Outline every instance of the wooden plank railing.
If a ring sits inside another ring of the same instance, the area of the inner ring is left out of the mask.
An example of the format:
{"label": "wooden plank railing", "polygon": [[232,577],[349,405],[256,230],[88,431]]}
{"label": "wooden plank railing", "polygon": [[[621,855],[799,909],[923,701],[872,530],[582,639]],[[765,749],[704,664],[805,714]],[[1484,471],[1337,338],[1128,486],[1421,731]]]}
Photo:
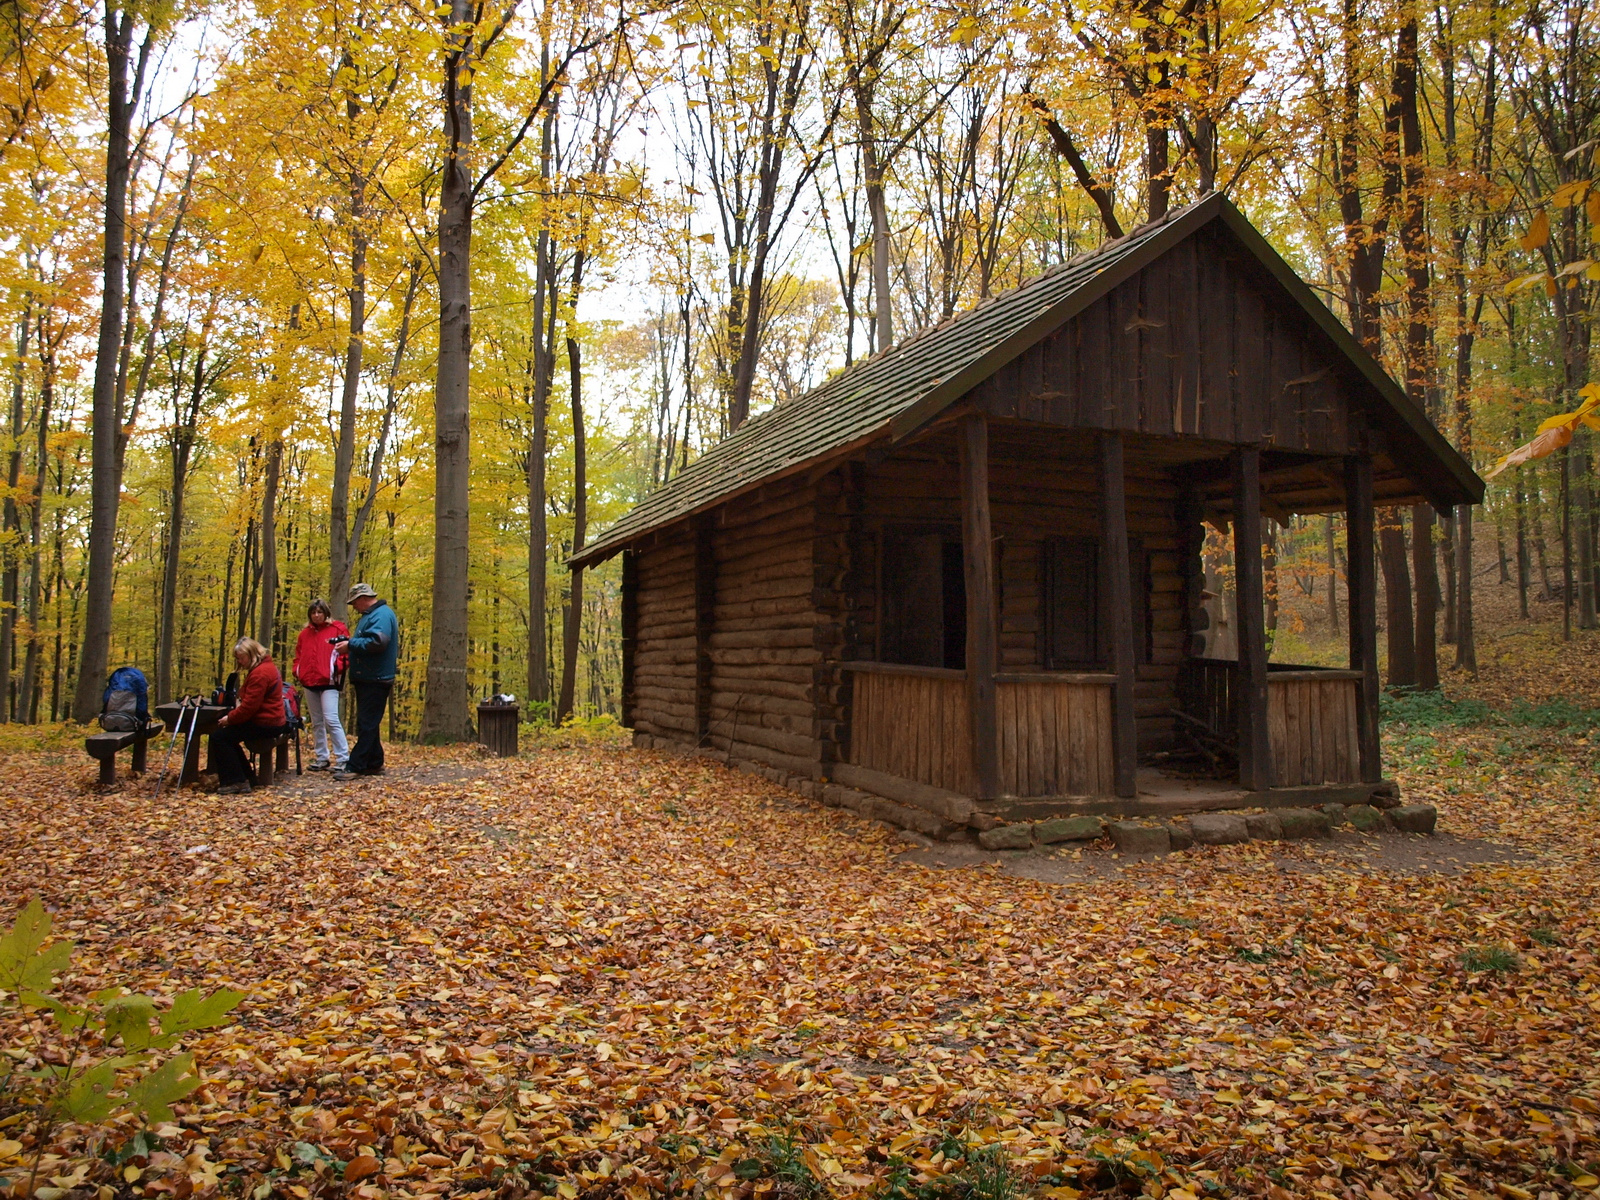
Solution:
{"label": "wooden plank railing", "polygon": [[[1356,732],[1356,708],[1359,697],[1360,671],[1272,664],[1268,673],[1268,727],[1275,786],[1312,786],[1327,783],[1359,782],[1359,749]],[[1237,744],[1238,714],[1237,664],[1231,660],[1190,659],[1178,676],[1178,699],[1185,713],[1204,723],[1216,737],[1230,744]]]}
{"label": "wooden plank railing", "polygon": [[854,676],[850,731],[850,763],[971,797],[975,789],[965,671],[914,667],[895,664],[849,663]]}
{"label": "wooden plank railing", "polygon": [[[1111,794],[1114,788],[1111,674],[1003,673],[995,676],[1001,794],[1022,797]],[[849,760],[853,764],[965,795],[973,795],[976,782],[972,759],[969,710],[964,671],[851,661],[840,665],[854,674]]]}

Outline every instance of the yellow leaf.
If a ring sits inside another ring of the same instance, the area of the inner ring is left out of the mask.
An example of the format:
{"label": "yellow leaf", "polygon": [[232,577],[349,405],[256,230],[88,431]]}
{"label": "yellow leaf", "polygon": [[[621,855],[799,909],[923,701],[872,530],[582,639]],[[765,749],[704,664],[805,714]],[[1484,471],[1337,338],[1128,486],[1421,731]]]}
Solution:
{"label": "yellow leaf", "polygon": [[1582,1188],[1585,1187],[1594,1187],[1600,1184],[1600,1178],[1586,1173],[1575,1178],[1571,1181],[1574,1186]]}
{"label": "yellow leaf", "polygon": [[616,192],[620,198],[627,199],[638,193],[642,185],[638,179],[632,176],[623,176],[617,181]]}
{"label": "yellow leaf", "polygon": [[1586,180],[1578,180],[1563,185],[1556,190],[1552,197],[1552,202],[1555,207],[1562,208],[1570,207],[1584,199],[1590,188],[1590,183]]}
{"label": "yellow leaf", "polygon": [[1387,1161],[1393,1158],[1392,1153],[1386,1150],[1368,1145],[1361,1146],[1361,1152],[1364,1156],[1377,1161]]}
{"label": "yellow leaf", "polygon": [[469,1146],[462,1154],[456,1166],[456,1170],[464,1170],[472,1164],[475,1153],[475,1148]]}
{"label": "yellow leaf", "polygon": [[1531,251],[1539,249],[1548,242],[1550,233],[1550,225],[1548,215],[1544,210],[1540,210],[1535,216],[1529,227],[1528,233],[1518,240],[1524,250]]}
{"label": "yellow leaf", "polygon": [[1236,1090],[1231,1088],[1227,1088],[1218,1091],[1213,1098],[1218,1102],[1228,1104],[1237,1104],[1242,1102],[1242,1095]]}
{"label": "yellow leaf", "polygon": [[15,1140],[7,1139],[5,1140],[0,1140],[0,1158],[9,1158],[18,1156],[22,1152],[23,1146],[21,1142]]}
{"label": "yellow leaf", "polygon": [[1046,1188],[1041,1194],[1049,1200],[1078,1200],[1082,1194],[1078,1189],[1065,1185]]}

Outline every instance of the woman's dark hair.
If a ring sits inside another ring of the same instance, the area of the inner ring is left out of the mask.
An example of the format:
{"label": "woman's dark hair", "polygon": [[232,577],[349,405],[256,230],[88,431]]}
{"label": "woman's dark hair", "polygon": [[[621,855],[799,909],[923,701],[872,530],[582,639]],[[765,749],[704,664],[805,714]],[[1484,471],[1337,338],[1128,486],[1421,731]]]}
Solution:
{"label": "woman's dark hair", "polygon": [[315,612],[320,611],[331,620],[332,618],[331,608],[327,601],[319,597],[312,600],[308,607],[308,621]]}

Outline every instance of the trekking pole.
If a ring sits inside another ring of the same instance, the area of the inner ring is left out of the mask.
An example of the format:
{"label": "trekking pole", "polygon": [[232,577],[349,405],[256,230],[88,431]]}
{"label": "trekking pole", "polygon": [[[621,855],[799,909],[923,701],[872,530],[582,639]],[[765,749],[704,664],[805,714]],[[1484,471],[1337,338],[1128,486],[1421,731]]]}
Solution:
{"label": "trekking pole", "polygon": [[179,735],[185,713],[189,712],[189,700],[186,696],[180,703],[180,710],[163,764],[162,770],[154,797],[159,799],[162,793],[165,777],[170,764],[170,757]]}
{"label": "trekking pole", "polygon": [[183,760],[183,765],[180,769],[180,785],[182,780],[182,771],[188,764],[190,751],[197,728],[201,710],[205,704],[205,698],[197,695],[194,699],[190,729],[185,740],[185,750]]}

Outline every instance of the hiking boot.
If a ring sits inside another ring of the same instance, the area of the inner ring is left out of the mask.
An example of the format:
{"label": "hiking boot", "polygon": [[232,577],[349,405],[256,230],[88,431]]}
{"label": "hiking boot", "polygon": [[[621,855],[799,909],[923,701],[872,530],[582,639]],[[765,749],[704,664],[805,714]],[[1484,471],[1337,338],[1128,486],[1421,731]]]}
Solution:
{"label": "hiking boot", "polygon": [[251,794],[252,789],[251,784],[247,781],[220,786],[217,790],[217,794],[222,795]]}
{"label": "hiking boot", "polygon": [[342,769],[332,771],[331,778],[342,783],[360,777],[360,773]]}
{"label": "hiking boot", "polygon": [[330,763],[323,761],[317,761],[307,766],[307,771],[321,772],[330,770]]}

